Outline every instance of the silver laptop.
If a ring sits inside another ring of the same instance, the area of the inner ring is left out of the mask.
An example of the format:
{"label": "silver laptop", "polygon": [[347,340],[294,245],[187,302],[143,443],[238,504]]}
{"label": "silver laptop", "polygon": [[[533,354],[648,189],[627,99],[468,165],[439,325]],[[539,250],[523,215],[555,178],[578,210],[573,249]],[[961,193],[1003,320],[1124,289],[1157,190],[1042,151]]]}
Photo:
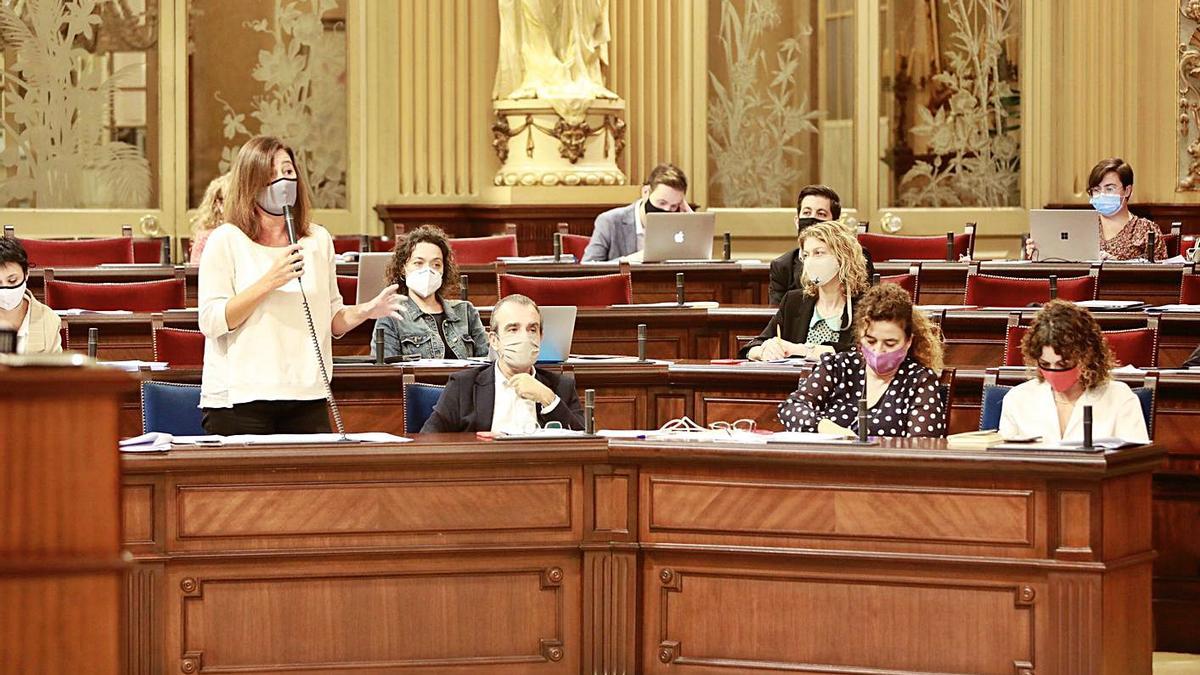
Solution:
{"label": "silver laptop", "polygon": [[707,261],[711,259],[715,229],[715,213],[647,213],[645,217],[645,233],[643,262],[692,261]]}
{"label": "silver laptop", "polygon": [[372,300],[388,285],[386,275],[387,268],[393,255],[391,252],[368,253],[360,253],[358,260],[358,269],[356,302],[360,304]]}
{"label": "silver laptop", "polygon": [[1031,209],[1030,214],[1030,235],[1036,242],[1039,250],[1038,261],[1094,261],[1100,259],[1100,238],[1097,212],[1091,209]]}

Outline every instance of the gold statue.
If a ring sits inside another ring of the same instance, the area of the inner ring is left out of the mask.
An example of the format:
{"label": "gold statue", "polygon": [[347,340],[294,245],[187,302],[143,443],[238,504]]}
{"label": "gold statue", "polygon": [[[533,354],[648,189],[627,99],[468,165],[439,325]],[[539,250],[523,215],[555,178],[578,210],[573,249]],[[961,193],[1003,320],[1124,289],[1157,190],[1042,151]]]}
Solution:
{"label": "gold statue", "polygon": [[609,0],[498,0],[500,20],[499,57],[493,96],[496,100],[545,99],[568,123],[579,123],[592,100],[620,98],[604,85],[604,75],[609,63],[608,50],[611,35],[608,17]]}

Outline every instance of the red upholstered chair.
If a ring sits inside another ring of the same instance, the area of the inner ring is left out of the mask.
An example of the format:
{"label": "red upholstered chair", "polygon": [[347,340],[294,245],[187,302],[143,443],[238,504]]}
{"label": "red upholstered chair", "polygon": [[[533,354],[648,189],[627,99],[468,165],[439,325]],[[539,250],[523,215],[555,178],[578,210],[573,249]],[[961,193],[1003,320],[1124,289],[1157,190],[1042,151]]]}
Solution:
{"label": "red upholstered chair", "polygon": [[[1024,307],[1034,303],[1043,303],[1050,300],[1050,279],[1006,277],[982,274],[972,272],[967,275],[964,304],[989,307]],[[1096,271],[1092,270],[1088,275],[1057,279],[1057,298],[1076,302],[1096,299],[1098,290]]]}
{"label": "red upholstered chair", "polygon": [[356,304],[357,294],[357,277],[337,275],[336,279],[339,291],[343,300],[343,303],[348,306]]}
{"label": "red upholstered chair", "polygon": [[[896,235],[860,231],[857,235],[858,241],[863,248],[869,250],[875,263],[886,262],[890,260],[946,260],[947,240],[946,235],[920,236]],[[967,224],[964,233],[953,235],[954,247],[953,256],[956,261],[963,256],[973,259],[975,224]]]}
{"label": "red upholstered chair", "polygon": [[590,236],[567,234],[561,234],[562,244],[562,253],[565,255],[569,254],[574,255],[576,262],[582,262],[583,256],[587,246],[590,241]]}
{"label": "red upholstered chair", "polygon": [[102,311],[113,310],[125,310],[135,312],[160,312],[170,309],[182,309],[186,307],[185,280],[181,278],[129,283],[85,283],[54,280],[50,277],[44,280],[45,303],[53,309],[81,309]]}
{"label": "red upholstered chair", "polygon": [[203,364],[205,337],[200,331],[164,327],[156,324],[152,330],[153,356],[155,362],[167,362],[171,368],[186,367],[201,367]]}
{"label": "red upholstered chair", "polygon": [[75,240],[53,240],[19,239],[28,254],[30,265],[41,268],[54,267],[89,267],[109,263],[134,263],[134,240],[130,237]]}
{"label": "red upholstered chair", "polygon": [[498,297],[502,298],[515,293],[525,295],[540,305],[573,305],[581,307],[606,307],[611,305],[632,303],[632,288],[629,274],[616,274],[581,277],[535,277],[507,274],[497,274]]}
{"label": "red upholstered chair", "polygon": [[364,237],[359,235],[339,235],[333,237],[333,241],[335,253],[341,254],[351,252],[361,252],[363,249]]}
{"label": "red upholstered chair", "polygon": [[134,255],[134,262],[140,264],[154,265],[161,264],[170,264],[171,258],[170,237],[145,237],[133,239]]}
{"label": "red upholstered chair", "polygon": [[[1119,365],[1131,365],[1138,368],[1158,368],[1158,340],[1159,330],[1157,317],[1150,317],[1147,322],[1147,327],[1123,330],[1102,331],[1103,335]],[[1022,366],[1024,362],[1020,347],[1020,343],[1027,331],[1027,326],[1019,325],[1019,313],[1010,314],[1006,331],[1004,358],[1004,366]]]}
{"label": "red upholstered chair", "polygon": [[517,239],[515,235],[499,235],[490,237],[468,238],[452,238],[447,241],[454,253],[455,261],[459,264],[485,264],[494,262],[501,257],[514,257],[518,255]]}
{"label": "red upholstered chair", "polygon": [[370,237],[370,252],[390,252],[394,250],[395,242],[393,238],[386,236]]}
{"label": "red upholstered chair", "polygon": [[915,304],[919,294],[919,275],[920,269],[919,265],[910,266],[909,273],[904,274],[885,276],[879,276],[879,283],[892,283],[900,286],[909,293],[910,297]]}
{"label": "red upholstered chair", "polygon": [[1185,272],[1182,278],[1179,303],[1183,304],[1200,304],[1200,275],[1193,272]]}

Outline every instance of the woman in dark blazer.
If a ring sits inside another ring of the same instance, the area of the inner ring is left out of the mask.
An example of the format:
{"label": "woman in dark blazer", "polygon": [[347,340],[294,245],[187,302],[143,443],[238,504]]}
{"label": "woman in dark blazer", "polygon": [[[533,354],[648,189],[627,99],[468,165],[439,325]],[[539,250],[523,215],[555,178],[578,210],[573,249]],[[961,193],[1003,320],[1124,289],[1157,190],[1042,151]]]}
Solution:
{"label": "woman in dark blazer", "polygon": [[844,351],[852,346],[853,305],[869,285],[863,252],[855,237],[842,225],[836,222],[825,222],[805,228],[801,243],[804,268],[803,288],[786,293],[777,312],[760,335],[740,350],[739,357],[754,360],[773,360],[795,356],[805,357],[825,352]]}

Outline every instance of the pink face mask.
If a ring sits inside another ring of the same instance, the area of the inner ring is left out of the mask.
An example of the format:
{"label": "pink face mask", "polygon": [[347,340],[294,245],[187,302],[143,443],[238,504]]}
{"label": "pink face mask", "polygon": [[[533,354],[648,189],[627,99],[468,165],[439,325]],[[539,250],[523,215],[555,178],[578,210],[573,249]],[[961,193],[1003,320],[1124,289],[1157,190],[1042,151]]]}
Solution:
{"label": "pink face mask", "polygon": [[878,375],[887,375],[896,371],[905,359],[908,353],[908,346],[890,352],[880,353],[865,345],[860,345],[860,350],[868,366]]}
{"label": "pink face mask", "polygon": [[1039,367],[1039,372],[1044,380],[1048,382],[1056,392],[1063,393],[1069,390],[1077,383],[1081,375],[1080,368],[1078,365],[1069,369],[1052,370]]}

